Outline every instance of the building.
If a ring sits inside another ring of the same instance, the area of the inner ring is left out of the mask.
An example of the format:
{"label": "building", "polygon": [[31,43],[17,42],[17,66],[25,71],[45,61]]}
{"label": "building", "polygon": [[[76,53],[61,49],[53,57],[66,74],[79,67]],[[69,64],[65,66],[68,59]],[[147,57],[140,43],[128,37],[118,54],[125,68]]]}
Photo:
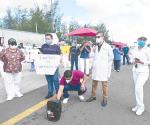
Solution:
{"label": "building", "polygon": [[[23,43],[25,45],[30,45],[28,44],[32,45],[35,44],[39,46],[42,44],[43,44],[45,36],[44,34],[35,33],[31,32],[22,31],[7,29],[0,28],[0,43],[4,43],[4,45],[8,45],[7,44],[9,38],[13,38],[16,39],[18,44],[21,43]],[[57,36],[56,33],[52,33],[52,34],[54,38],[55,43],[57,43],[59,41]]]}

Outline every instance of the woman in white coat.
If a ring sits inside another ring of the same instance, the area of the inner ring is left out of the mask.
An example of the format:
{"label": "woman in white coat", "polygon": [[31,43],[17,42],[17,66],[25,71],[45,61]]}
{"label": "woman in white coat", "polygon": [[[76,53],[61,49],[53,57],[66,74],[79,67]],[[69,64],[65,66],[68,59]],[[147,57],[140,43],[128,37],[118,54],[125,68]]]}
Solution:
{"label": "woman in white coat", "polygon": [[92,81],[93,79],[92,88],[92,94],[90,98],[85,101],[90,102],[92,102],[90,101],[96,100],[96,91],[98,82],[101,82],[102,83],[103,99],[101,103],[102,106],[106,106],[107,105],[108,91],[108,79],[109,79],[111,74],[111,70],[113,59],[113,51],[110,45],[105,42],[104,39],[104,33],[102,32],[98,32],[96,36],[96,41],[97,45],[95,51],[94,60],[93,58],[92,73]]}
{"label": "woman in white coat", "polygon": [[137,113],[135,114],[137,115],[142,115],[143,111],[144,113],[145,108],[143,100],[143,87],[147,80],[148,80],[149,74],[149,69],[148,65],[150,65],[150,49],[147,47],[145,47],[145,41],[148,39],[144,37],[140,37],[139,39],[138,37],[138,47],[137,47],[132,55],[132,61],[134,65],[133,66],[133,70],[132,68],[133,74],[133,78],[135,86],[135,92],[136,102],[136,106],[132,108],[132,111]]}

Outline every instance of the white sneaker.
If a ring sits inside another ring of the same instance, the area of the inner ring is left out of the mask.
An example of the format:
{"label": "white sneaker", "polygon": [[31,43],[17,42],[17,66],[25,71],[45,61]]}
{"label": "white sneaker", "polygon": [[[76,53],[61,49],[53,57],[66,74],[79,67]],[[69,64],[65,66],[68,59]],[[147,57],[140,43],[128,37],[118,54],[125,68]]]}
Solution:
{"label": "white sneaker", "polygon": [[63,104],[69,103],[68,102],[69,98],[64,98],[63,100]]}
{"label": "white sneaker", "polygon": [[138,115],[138,116],[143,114],[144,110],[145,109],[139,109],[136,111],[136,115]]}
{"label": "white sneaker", "polygon": [[79,97],[80,101],[84,101],[84,99],[85,99],[83,95],[80,95]]}
{"label": "white sneaker", "polygon": [[13,96],[8,96],[7,99],[7,101],[9,101],[13,99],[15,97]]}
{"label": "white sneaker", "polygon": [[16,92],[16,97],[20,97],[19,98],[23,96],[23,94],[19,92],[17,94]]}
{"label": "white sneaker", "polygon": [[138,110],[138,107],[136,106],[132,108],[132,111],[135,112]]}

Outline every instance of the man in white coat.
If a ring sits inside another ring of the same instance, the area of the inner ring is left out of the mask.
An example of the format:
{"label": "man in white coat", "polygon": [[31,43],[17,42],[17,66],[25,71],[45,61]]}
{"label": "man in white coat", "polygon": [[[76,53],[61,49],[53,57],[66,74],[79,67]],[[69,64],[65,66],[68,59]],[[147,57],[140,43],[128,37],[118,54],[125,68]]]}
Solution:
{"label": "man in white coat", "polygon": [[136,115],[142,115],[145,109],[144,103],[143,100],[143,87],[147,80],[148,80],[149,74],[149,66],[147,65],[150,65],[150,50],[149,48],[145,46],[145,41],[148,39],[144,37],[140,37],[139,39],[138,37],[138,47],[134,49],[136,50],[134,52],[133,50],[132,59],[132,63],[134,64],[133,67],[132,72],[133,70],[133,77],[135,88],[136,105],[136,106],[132,108],[132,111],[136,113]]}
{"label": "man in white coat", "polygon": [[95,51],[94,60],[93,58],[92,75],[92,81],[93,79],[92,86],[92,94],[90,98],[85,101],[90,102],[96,100],[96,95],[97,85],[100,81],[102,84],[103,99],[101,103],[101,104],[103,107],[107,105],[108,91],[108,79],[109,79],[111,74],[111,70],[113,59],[113,51],[110,45],[105,42],[104,39],[104,33],[102,32],[98,32],[96,36],[96,41],[97,45]]}

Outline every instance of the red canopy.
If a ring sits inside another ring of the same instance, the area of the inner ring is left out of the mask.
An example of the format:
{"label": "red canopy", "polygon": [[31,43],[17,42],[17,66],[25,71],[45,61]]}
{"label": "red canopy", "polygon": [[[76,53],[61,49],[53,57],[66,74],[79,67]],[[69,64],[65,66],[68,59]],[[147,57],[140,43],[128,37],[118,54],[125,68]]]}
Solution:
{"label": "red canopy", "polygon": [[67,34],[64,35],[68,36],[96,36],[96,32],[98,32],[94,29],[88,28],[79,28]]}

